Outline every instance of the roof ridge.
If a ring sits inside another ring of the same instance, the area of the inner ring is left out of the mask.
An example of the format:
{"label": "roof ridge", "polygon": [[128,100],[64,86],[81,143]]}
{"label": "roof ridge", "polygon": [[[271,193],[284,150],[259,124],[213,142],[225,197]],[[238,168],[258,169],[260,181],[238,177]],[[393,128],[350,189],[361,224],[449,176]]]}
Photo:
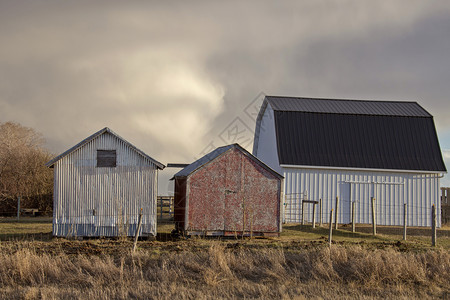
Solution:
{"label": "roof ridge", "polygon": [[[244,155],[248,156],[252,159],[257,161],[265,168],[269,171],[279,176],[284,177],[274,170],[260,159],[253,155],[248,151],[236,142],[232,144],[226,145],[219,147],[204,155],[173,175],[172,180],[178,177],[185,177],[195,172],[202,167],[233,149],[237,149],[243,153]],[[221,152],[222,148],[225,151]]]}
{"label": "roof ridge", "polygon": [[320,98],[273,96],[266,96],[264,103],[269,103],[272,109],[279,111],[315,112],[320,113],[359,115],[409,116],[410,117],[432,117],[432,115],[427,111],[416,101],[399,101],[377,100],[338,99]]}
{"label": "roof ridge", "polygon": [[308,97],[288,96],[282,96],[268,95],[265,97],[270,98],[283,98],[300,99],[317,100],[338,101],[344,101],[365,102],[373,102],[400,103],[414,103],[420,105],[418,101],[410,100],[388,100],[382,99],[378,100],[372,99],[359,99],[339,98],[334,98],[314,97]]}
{"label": "roof ridge", "polygon": [[154,159],[141,150],[119,135],[113,131],[108,127],[104,127],[104,128],[90,135],[62,153],[49,161],[45,165],[48,167],[52,167],[56,162],[75,151],[76,151],[92,141],[104,133],[108,133],[121,140],[140,155],[143,157],[148,159],[158,167],[161,169],[165,169],[165,165]]}

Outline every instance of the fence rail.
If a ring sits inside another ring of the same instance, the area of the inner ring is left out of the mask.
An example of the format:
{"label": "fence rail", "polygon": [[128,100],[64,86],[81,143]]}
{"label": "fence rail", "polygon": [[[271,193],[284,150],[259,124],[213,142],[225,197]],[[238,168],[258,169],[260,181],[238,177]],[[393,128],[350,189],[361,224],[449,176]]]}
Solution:
{"label": "fence rail", "polygon": [[173,221],[173,217],[174,207],[173,208],[174,202],[174,197],[172,196],[158,196],[157,199],[157,213],[158,221]]}

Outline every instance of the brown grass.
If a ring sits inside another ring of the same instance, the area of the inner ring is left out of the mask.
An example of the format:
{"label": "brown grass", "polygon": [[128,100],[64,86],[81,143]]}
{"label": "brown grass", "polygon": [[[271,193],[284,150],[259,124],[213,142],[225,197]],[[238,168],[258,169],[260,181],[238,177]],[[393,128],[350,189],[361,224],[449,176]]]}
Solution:
{"label": "brown grass", "polygon": [[289,299],[349,298],[363,299],[374,298],[421,298],[448,297],[450,293],[450,253],[442,249],[417,252],[401,252],[394,249],[369,249],[358,246],[321,246],[295,249],[272,246],[254,248],[241,246],[235,242],[209,241],[207,247],[182,249],[184,244],[170,251],[159,251],[141,248],[135,255],[123,250],[113,254],[86,255],[68,254],[63,251],[48,253],[35,250],[33,242],[19,242],[3,245],[0,250],[0,298],[37,299],[128,299],[132,298],[183,299],[240,298]]}

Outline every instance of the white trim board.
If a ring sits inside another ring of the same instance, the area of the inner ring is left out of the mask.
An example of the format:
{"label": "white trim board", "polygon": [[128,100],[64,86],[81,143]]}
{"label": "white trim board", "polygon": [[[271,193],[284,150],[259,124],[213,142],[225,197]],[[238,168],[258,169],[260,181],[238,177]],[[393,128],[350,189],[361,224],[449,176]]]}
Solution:
{"label": "white trim board", "polygon": [[442,176],[448,172],[436,171],[413,170],[390,169],[382,169],[360,168],[339,167],[327,166],[319,166],[297,165],[290,165],[282,164],[279,166],[283,168],[305,169],[309,169],[332,170],[336,170],[359,171],[382,172],[401,173],[405,173],[428,174],[438,174],[442,175]]}

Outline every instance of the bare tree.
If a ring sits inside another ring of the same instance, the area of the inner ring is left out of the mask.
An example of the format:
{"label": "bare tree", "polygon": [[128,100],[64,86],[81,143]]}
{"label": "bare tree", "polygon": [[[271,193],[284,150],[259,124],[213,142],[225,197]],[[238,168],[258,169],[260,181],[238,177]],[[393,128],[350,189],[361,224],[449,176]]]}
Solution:
{"label": "bare tree", "polygon": [[23,198],[25,206],[30,205],[34,207],[38,207],[42,210],[47,210],[51,209],[52,177],[52,172],[43,164],[50,159],[51,155],[43,146],[44,142],[42,135],[31,128],[12,122],[0,123],[0,211],[9,209],[14,205],[18,195]]}

